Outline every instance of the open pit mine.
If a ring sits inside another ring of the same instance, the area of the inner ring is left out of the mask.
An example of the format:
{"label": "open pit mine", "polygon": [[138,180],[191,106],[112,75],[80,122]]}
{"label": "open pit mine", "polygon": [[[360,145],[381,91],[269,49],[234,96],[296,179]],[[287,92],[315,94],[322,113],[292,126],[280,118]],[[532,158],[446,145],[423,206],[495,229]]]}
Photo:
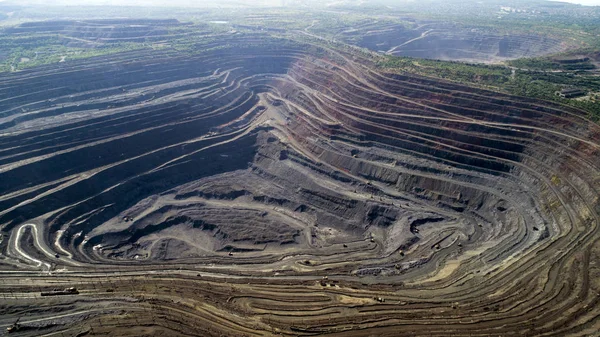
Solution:
{"label": "open pit mine", "polygon": [[597,335],[600,327],[600,245],[599,241],[600,129],[583,111],[553,102],[519,97],[409,73],[389,74],[374,67],[374,53],[303,36],[304,40],[276,38],[260,31],[230,34],[197,45],[194,54],[167,47],[131,51],[0,73],[0,335],[37,336],[501,336]]}
{"label": "open pit mine", "polygon": [[535,57],[562,52],[574,47],[567,41],[533,34],[501,34],[493,30],[476,27],[462,27],[451,23],[423,22],[415,21],[416,28],[409,28],[396,24],[383,24],[379,22],[369,22],[353,28],[337,31],[335,36],[346,42],[392,55],[422,58],[487,63],[526,57]]}

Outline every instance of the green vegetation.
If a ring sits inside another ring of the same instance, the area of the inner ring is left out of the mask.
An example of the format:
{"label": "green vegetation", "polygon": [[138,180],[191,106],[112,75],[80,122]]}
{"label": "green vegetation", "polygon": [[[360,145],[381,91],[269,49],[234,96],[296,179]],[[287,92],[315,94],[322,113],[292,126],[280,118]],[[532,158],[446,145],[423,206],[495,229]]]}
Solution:
{"label": "green vegetation", "polygon": [[525,69],[544,70],[550,70],[559,68],[559,63],[553,62],[547,58],[524,58],[506,62],[510,65],[517,68]]}
{"label": "green vegetation", "polygon": [[466,84],[471,83],[475,83],[487,86],[500,87],[500,85],[509,81],[511,74],[511,70],[505,67],[489,65],[478,65],[459,62],[418,59],[403,57],[385,56],[378,64],[380,68],[393,69],[398,69],[410,73],[417,73],[422,75],[446,79]]}
{"label": "green vegetation", "polygon": [[0,30],[0,44],[3,48],[0,52],[0,72],[16,71],[32,67],[98,56],[143,49],[157,49],[170,47],[179,51],[193,51],[198,49],[197,44],[219,44],[219,34],[225,34],[232,28],[222,25],[199,24],[201,25],[192,25],[165,27],[167,35],[164,39],[149,39],[138,42],[129,42],[118,41],[106,42],[74,38],[57,33],[41,32],[35,32],[24,34],[3,34]]}
{"label": "green vegetation", "polygon": [[7,53],[8,55],[0,65],[0,72],[11,71],[16,71],[32,67],[49,64],[63,62],[67,62],[70,60],[86,58],[133,50],[150,48],[142,44],[126,43],[104,45],[94,48],[69,47],[62,44],[56,44],[52,43],[47,45],[32,46],[26,47],[17,47],[9,49]]}
{"label": "green vegetation", "polygon": [[[520,96],[530,97],[554,101],[581,109],[589,113],[589,118],[595,121],[600,121],[600,101],[594,92],[600,89],[600,77],[587,73],[556,72],[512,69],[506,66],[498,65],[468,64],[464,63],[385,56],[377,64],[379,68],[386,71],[414,73],[426,76],[444,79],[470,85],[475,85],[485,88]],[[588,99],[567,99],[561,98],[555,93],[564,88],[577,88],[587,92],[593,92]],[[522,65],[529,65],[529,69],[535,69],[531,65],[538,61],[524,60]]]}
{"label": "green vegetation", "polygon": [[[589,57],[581,56],[557,56],[555,57],[525,58],[514,60],[508,62],[509,65],[520,69],[537,70],[550,71],[555,70],[576,72],[577,71],[585,71],[597,68],[591,62]],[[593,51],[589,54],[598,54],[598,51]]]}

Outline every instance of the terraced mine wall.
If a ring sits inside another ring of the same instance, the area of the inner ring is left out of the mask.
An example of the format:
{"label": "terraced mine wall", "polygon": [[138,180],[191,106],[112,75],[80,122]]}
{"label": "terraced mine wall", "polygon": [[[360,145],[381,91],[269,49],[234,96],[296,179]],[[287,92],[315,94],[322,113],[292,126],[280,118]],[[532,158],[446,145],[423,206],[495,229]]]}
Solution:
{"label": "terraced mine wall", "polygon": [[153,42],[164,40],[175,37],[173,33],[169,32],[169,29],[187,25],[174,19],[166,19],[162,20],[156,19],[104,19],[102,20],[82,20],[74,21],[70,20],[54,21],[26,22],[14,27],[8,27],[4,29],[2,33],[15,38],[24,37],[31,37],[33,38],[50,34],[57,34],[68,45],[72,46],[91,47],[95,47],[100,44],[123,42]]}
{"label": "terraced mine wall", "polygon": [[397,56],[405,56],[419,58],[476,62],[495,62],[526,57],[536,57],[560,52],[569,48],[568,42],[555,38],[539,35],[523,33],[505,34],[489,29],[484,29],[480,27],[465,27],[447,23],[429,22],[415,22],[416,28],[410,28],[395,24],[382,25],[373,25],[368,24],[338,33],[337,37],[344,41],[373,50]]}
{"label": "terraced mine wall", "polygon": [[[7,301],[0,309],[7,313],[0,320],[8,328],[17,314],[23,316],[24,336],[45,332],[94,335],[156,333],[171,335],[288,335],[393,336],[593,334],[598,328],[598,183],[600,127],[586,119],[583,112],[554,103],[507,95],[410,74],[398,75],[378,73],[359,57],[340,50],[292,43],[251,34],[232,35],[229,48],[204,48],[189,56],[169,49],[130,52],[0,75],[0,209],[2,268],[6,276],[0,287]],[[76,287],[80,295],[42,298],[39,292]],[[32,305],[47,311],[35,316],[25,313]]]}

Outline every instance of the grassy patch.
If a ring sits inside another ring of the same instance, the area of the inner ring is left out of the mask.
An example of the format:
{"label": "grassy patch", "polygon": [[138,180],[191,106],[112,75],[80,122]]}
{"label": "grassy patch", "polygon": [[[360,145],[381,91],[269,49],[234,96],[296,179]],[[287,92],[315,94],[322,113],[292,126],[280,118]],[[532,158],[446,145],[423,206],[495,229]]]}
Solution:
{"label": "grassy patch", "polygon": [[[558,72],[533,70],[531,66],[528,70],[512,69],[506,66],[498,65],[468,64],[466,63],[416,59],[403,57],[385,56],[376,65],[384,71],[413,73],[426,76],[439,78],[470,85],[475,85],[485,88],[520,96],[530,97],[553,101],[578,108],[588,112],[590,120],[600,121],[600,101],[595,99],[593,94],[591,99],[583,100],[559,98],[555,92],[565,88],[578,88],[586,92],[598,91],[600,87],[600,77],[587,73]],[[516,64],[526,65],[536,61],[526,60]],[[539,67],[546,67],[545,63],[539,63]]]}

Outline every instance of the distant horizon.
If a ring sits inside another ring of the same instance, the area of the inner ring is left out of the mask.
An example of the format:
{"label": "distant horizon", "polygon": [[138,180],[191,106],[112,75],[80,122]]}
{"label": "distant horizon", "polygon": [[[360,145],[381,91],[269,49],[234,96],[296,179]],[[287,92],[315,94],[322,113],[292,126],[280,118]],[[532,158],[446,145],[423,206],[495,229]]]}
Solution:
{"label": "distant horizon", "polygon": [[600,6],[600,0],[548,0],[550,1],[565,2],[574,4],[578,4],[586,6]]}
{"label": "distant horizon", "polygon": [[[231,0],[222,2],[213,0],[199,2],[191,0],[103,0],[55,0],[49,5],[63,5],[74,6],[78,5],[125,6],[148,6],[171,7],[194,7],[215,6],[219,7],[223,4],[236,4],[246,6],[250,6],[254,5],[265,6],[274,5],[278,6],[283,4],[286,0],[256,0],[252,1],[244,0]],[[600,6],[600,0],[548,0],[546,1],[562,2],[587,6]],[[48,5],[47,0],[26,0],[21,3],[37,5]],[[13,3],[16,1],[4,0],[0,0],[0,3]]]}

